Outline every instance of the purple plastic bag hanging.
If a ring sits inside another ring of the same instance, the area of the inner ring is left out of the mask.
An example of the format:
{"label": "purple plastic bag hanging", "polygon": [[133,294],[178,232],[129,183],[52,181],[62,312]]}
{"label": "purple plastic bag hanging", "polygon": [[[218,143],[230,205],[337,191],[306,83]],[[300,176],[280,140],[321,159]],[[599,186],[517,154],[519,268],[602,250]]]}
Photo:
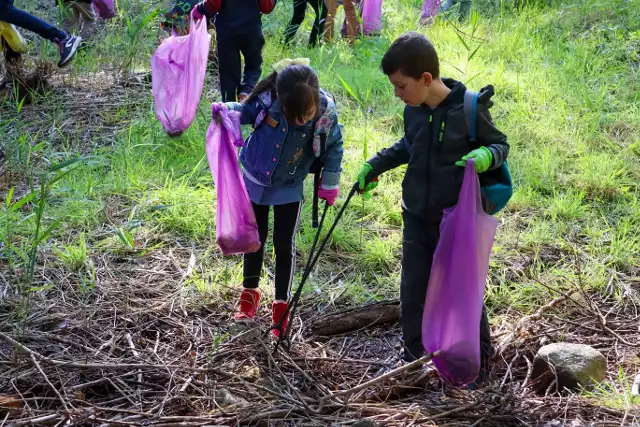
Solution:
{"label": "purple plastic bag hanging", "polygon": [[422,339],[425,350],[430,353],[440,351],[433,359],[434,364],[441,375],[455,386],[461,386],[474,381],[479,373],[480,363],[480,325],[485,284],[488,272],[489,260],[497,226],[497,220],[483,211],[479,180],[475,170],[473,160],[468,160],[458,202],[455,207],[445,210],[440,229],[440,237],[434,256],[424,309],[422,328]]}
{"label": "purple plastic bag hanging", "polygon": [[195,21],[192,16],[188,36],[179,36],[173,35],[164,40],[152,57],[152,87],[154,98],[155,115],[167,133],[172,136],[178,136],[188,129],[195,118],[203,89],[208,57],[210,41],[205,19]]}
{"label": "purple plastic bag hanging", "polygon": [[114,0],[92,0],[92,4],[98,16],[103,19],[106,20],[113,18],[115,15],[115,7]]}
{"label": "purple plastic bag hanging", "polygon": [[432,23],[434,19],[437,15],[439,6],[440,4],[440,0],[423,0],[421,17],[420,21],[422,25],[428,25]]}
{"label": "purple plastic bag hanging", "polygon": [[382,30],[382,0],[364,0],[362,11],[362,21],[363,31],[365,35],[369,35],[373,34]]}
{"label": "purple plastic bag hanging", "polygon": [[260,247],[259,233],[255,216],[244,182],[238,162],[236,146],[241,146],[243,143],[240,125],[240,113],[235,111],[227,111],[226,107],[215,103],[212,107],[213,118],[206,136],[206,153],[209,165],[216,188],[217,198],[217,216],[216,235],[218,244],[225,255],[248,253],[256,252]]}

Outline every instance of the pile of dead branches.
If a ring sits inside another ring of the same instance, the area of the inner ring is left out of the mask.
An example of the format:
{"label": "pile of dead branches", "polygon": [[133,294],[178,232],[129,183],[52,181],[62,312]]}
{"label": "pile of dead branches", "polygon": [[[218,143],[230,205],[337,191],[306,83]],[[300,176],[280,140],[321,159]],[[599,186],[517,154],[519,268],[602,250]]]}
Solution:
{"label": "pile of dead branches", "polygon": [[561,294],[532,316],[519,319],[515,313],[493,332],[499,352],[494,361],[493,379],[480,391],[456,390],[443,383],[432,369],[395,368],[399,332],[394,323],[362,328],[333,337],[312,335],[309,318],[318,316],[317,308],[307,305],[302,312],[304,323],[296,319],[291,350],[274,353],[272,341],[263,335],[268,325],[265,320],[245,329],[231,326],[234,296],[219,288],[210,300],[185,286],[189,253],[174,250],[168,253],[157,251],[147,258],[125,259],[103,258],[96,261],[97,285],[92,289],[82,289],[72,274],[51,267],[39,276],[43,290],[30,293],[28,298],[17,298],[4,274],[0,319],[0,417],[2,425],[114,425],[193,426],[216,425],[348,425],[364,420],[381,425],[472,425],[495,426],[524,425],[626,425],[637,419],[637,413],[596,406],[596,400],[551,387],[543,394],[536,394],[530,368],[537,348],[544,343],[562,341],[589,343],[607,356],[611,380],[618,378],[618,368],[633,373],[639,337],[634,299],[588,293]]}

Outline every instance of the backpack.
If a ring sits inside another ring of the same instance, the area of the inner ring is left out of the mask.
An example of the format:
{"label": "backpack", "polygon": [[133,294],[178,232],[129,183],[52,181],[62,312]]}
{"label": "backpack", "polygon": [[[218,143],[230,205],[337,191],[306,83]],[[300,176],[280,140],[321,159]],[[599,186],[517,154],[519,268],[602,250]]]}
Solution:
{"label": "backpack", "polygon": [[[489,171],[479,175],[484,208],[488,214],[494,215],[504,208],[512,196],[513,192],[513,184],[511,174],[506,161],[495,171]],[[474,144],[477,140],[477,111],[478,93],[473,91],[467,90],[464,97],[464,103],[463,107],[469,134],[469,141]]]}

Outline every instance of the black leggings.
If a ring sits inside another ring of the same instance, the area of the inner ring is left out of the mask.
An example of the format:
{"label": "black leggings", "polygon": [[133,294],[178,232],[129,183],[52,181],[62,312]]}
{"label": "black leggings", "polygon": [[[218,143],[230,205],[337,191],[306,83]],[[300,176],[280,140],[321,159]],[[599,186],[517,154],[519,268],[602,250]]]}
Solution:
{"label": "black leggings", "polygon": [[[273,238],[276,262],[275,273],[275,299],[285,301],[289,299],[295,264],[296,251],[295,242],[302,202],[296,202],[288,204],[274,206],[274,229]],[[243,279],[243,287],[253,289],[258,288],[263,264],[264,248],[269,228],[268,224],[270,205],[257,205],[252,203],[258,226],[260,239],[262,243],[261,248],[255,253],[244,254]]]}
{"label": "black leggings", "polygon": [[315,46],[317,43],[320,36],[322,35],[327,17],[327,8],[323,0],[294,0],[294,9],[292,18],[288,26],[285,31],[285,36],[284,43],[289,44],[291,40],[295,35],[305,18],[307,3],[313,7],[316,15],[311,33],[309,42],[310,46]]}

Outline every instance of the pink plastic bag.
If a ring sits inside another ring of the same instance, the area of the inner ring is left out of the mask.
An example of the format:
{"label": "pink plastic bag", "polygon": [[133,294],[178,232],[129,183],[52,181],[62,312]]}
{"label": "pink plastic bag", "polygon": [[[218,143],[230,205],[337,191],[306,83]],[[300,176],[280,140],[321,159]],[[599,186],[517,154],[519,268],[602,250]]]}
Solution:
{"label": "pink plastic bag", "polygon": [[155,114],[165,130],[171,136],[178,136],[188,129],[195,118],[198,106],[202,95],[209,51],[210,37],[208,33],[205,19],[195,21],[192,16],[188,36],[179,36],[173,35],[164,40],[152,57],[152,87],[154,98]]}
{"label": "pink plastic bag", "polygon": [[212,109],[213,119],[207,133],[206,140],[206,153],[217,192],[217,225],[216,232],[217,242],[223,253],[227,255],[256,252],[260,247],[259,233],[255,216],[244,182],[238,162],[237,151],[234,146],[241,146],[243,143],[240,125],[240,113],[235,111],[230,112],[224,107],[218,104],[213,104]]}
{"label": "pink plastic bag", "polygon": [[432,24],[434,19],[437,15],[438,9],[440,4],[440,0],[423,0],[422,8],[422,12],[420,21],[422,25],[428,25]]}
{"label": "pink plastic bag", "polygon": [[362,13],[363,31],[365,35],[370,35],[374,33],[382,31],[382,0],[364,0],[363,8]]}
{"label": "pink plastic bag", "polygon": [[461,386],[474,381],[479,373],[480,363],[480,325],[485,284],[488,272],[489,260],[497,226],[497,220],[483,211],[479,180],[474,168],[474,164],[471,159],[467,164],[458,203],[455,207],[445,210],[440,229],[440,237],[434,256],[424,309],[422,328],[422,339],[425,350],[430,353],[440,351],[433,359],[434,364],[442,376],[456,386]]}
{"label": "pink plastic bag", "polygon": [[92,0],[92,4],[98,16],[103,19],[106,20],[113,18],[115,15],[115,7],[114,0]]}

